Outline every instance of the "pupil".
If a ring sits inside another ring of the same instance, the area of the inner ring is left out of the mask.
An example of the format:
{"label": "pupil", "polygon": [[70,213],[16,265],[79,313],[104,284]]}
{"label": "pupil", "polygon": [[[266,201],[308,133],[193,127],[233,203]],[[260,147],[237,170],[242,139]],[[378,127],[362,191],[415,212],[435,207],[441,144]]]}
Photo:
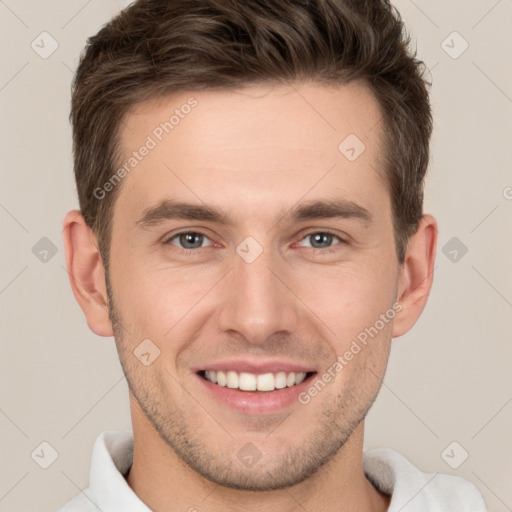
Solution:
{"label": "pupil", "polygon": [[316,247],[326,247],[332,244],[332,235],[325,233],[318,233],[314,235],[313,236],[313,246]]}
{"label": "pupil", "polygon": [[201,247],[202,243],[202,235],[198,233],[185,233],[187,234],[182,234],[180,237],[180,243],[186,248],[196,248]]}

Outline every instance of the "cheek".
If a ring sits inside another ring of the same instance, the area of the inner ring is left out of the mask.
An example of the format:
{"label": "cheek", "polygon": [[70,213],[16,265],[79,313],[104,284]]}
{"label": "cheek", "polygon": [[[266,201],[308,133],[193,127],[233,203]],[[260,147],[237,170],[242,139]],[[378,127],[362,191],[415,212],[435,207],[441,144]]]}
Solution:
{"label": "cheek", "polygon": [[[384,271],[382,266],[377,266],[373,263],[366,264],[343,264],[338,267],[319,269],[312,268],[296,283],[303,282],[294,289],[301,298],[330,330],[336,341],[336,348],[338,353],[360,333],[374,325],[387,310],[392,307],[396,285],[396,276],[390,270]],[[384,328],[379,323],[380,330],[385,331],[390,330],[387,322]]]}
{"label": "cheek", "polygon": [[205,295],[215,284],[218,280],[218,273],[213,268],[202,270],[188,268],[171,268],[167,265],[144,263],[144,257],[139,261],[134,259],[131,263],[119,267],[113,282],[113,288],[117,305],[127,325],[132,337],[146,337],[164,342],[168,338],[176,338],[177,333],[187,324],[187,319],[195,315],[200,309],[195,307],[202,301]]}

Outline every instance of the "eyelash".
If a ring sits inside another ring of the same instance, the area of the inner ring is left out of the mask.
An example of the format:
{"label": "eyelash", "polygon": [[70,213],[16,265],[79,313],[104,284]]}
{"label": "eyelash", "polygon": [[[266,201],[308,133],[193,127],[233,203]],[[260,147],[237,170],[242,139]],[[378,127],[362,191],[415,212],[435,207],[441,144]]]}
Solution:
{"label": "eyelash", "polygon": [[[201,254],[204,250],[211,246],[211,245],[194,249],[179,248],[170,242],[181,235],[190,234],[197,234],[203,236],[211,241],[209,236],[204,232],[197,230],[190,230],[177,233],[165,239],[164,244],[173,246],[178,250],[183,251],[186,256],[193,256]],[[303,235],[299,241],[301,242],[308,237],[317,234],[321,234],[330,235],[338,239],[339,243],[327,248],[317,248],[309,247],[316,253],[329,254],[335,252],[338,248],[339,245],[346,245],[347,241],[343,239],[340,235],[328,230],[320,230],[316,231],[312,231]]]}

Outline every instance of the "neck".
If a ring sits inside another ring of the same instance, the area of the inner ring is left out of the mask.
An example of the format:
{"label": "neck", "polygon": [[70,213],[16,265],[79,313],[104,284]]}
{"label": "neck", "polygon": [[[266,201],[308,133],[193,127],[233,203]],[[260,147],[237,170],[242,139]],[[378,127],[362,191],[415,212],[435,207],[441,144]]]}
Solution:
{"label": "neck", "polygon": [[338,453],[315,473],[302,482],[287,488],[269,491],[248,491],[224,487],[208,480],[185,464],[155,431],[145,417],[133,418],[134,446],[133,463],[127,479],[128,484],[142,501],[152,510],[160,512],[191,511],[212,512],[223,510],[251,512],[270,511],[291,512],[300,509],[312,512],[338,511],[351,512],[384,512],[388,510],[390,497],[379,493],[365,477],[362,463],[364,422],[360,423]]}

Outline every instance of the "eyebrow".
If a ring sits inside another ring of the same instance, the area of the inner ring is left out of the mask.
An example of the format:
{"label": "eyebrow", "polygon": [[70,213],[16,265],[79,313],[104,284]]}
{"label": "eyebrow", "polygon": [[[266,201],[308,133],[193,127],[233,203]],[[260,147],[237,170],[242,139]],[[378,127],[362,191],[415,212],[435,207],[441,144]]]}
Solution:
{"label": "eyebrow", "polygon": [[337,218],[352,219],[359,220],[366,224],[370,224],[372,220],[372,215],[367,209],[355,202],[344,199],[333,199],[329,200],[317,200],[299,204],[283,215],[280,220],[289,221],[299,221],[315,219]]}
{"label": "eyebrow", "polygon": [[[167,199],[152,207],[147,208],[135,223],[143,229],[150,228],[168,220],[177,219],[206,221],[231,226],[235,223],[233,218],[223,210],[203,204],[197,204]],[[338,218],[358,220],[369,225],[372,221],[372,216],[368,210],[355,202],[343,199],[331,199],[329,200],[317,200],[300,203],[281,215],[278,222],[293,222],[317,219]]]}

